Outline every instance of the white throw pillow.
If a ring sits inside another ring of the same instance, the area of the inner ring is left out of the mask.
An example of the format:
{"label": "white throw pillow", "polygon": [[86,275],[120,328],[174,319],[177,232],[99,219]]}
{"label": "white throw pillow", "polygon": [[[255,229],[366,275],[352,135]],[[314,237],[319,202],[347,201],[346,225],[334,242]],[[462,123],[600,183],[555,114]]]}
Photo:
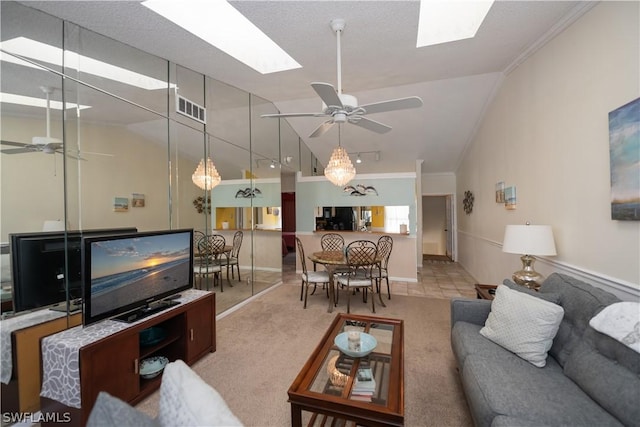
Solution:
{"label": "white throw pillow", "polygon": [[590,320],[589,324],[596,330],[611,337],[624,344],[640,354],[640,302],[625,301],[612,304],[606,307]]}
{"label": "white throw pillow", "polygon": [[226,403],[217,391],[205,382],[180,359],[165,366],[160,389],[160,396],[158,418],[161,426],[171,427],[182,426],[242,426],[242,424],[229,409]]}
{"label": "white throw pillow", "polygon": [[491,310],[484,327],[479,331],[482,335],[538,367],[545,367],[547,354],[551,346],[564,314],[563,308],[558,305],[530,295],[510,289],[506,286],[501,285],[496,288],[496,294],[491,306]]}

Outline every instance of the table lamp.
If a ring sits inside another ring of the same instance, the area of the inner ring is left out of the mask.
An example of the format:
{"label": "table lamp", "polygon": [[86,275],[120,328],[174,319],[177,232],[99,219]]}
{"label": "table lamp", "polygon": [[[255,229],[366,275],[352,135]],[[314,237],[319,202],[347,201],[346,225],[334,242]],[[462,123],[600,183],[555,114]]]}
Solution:
{"label": "table lamp", "polygon": [[525,225],[507,225],[505,229],[502,251],[508,253],[522,254],[521,259],[523,266],[522,270],[516,271],[512,277],[515,283],[531,289],[538,289],[544,277],[533,269],[533,265],[536,259],[531,255],[550,256],[556,256],[556,251],[552,229],[550,225],[531,225],[528,223]]}

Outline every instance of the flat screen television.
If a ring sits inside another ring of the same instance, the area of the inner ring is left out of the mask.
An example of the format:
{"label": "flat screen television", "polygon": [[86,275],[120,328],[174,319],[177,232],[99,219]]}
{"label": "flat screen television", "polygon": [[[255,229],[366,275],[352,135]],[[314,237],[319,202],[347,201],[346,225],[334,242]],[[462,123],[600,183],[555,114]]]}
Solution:
{"label": "flat screen television", "polygon": [[[134,233],[138,230],[134,227],[123,228],[80,230],[62,232],[41,232],[13,233],[9,234],[9,249],[11,261],[12,277],[12,297],[13,311],[18,312],[50,306],[54,309],[74,311],[81,309],[82,286],[81,275],[82,268],[81,259],[81,239],[85,236],[95,236],[110,235],[122,233]],[[71,304],[67,306],[67,293]]]}
{"label": "flat screen television", "polygon": [[137,233],[113,236],[84,238],[82,243],[83,283],[83,324],[88,325],[107,318],[129,322],[135,321],[177,303],[171,297],[182,291],[193,287],[193,229],[180,229]]}

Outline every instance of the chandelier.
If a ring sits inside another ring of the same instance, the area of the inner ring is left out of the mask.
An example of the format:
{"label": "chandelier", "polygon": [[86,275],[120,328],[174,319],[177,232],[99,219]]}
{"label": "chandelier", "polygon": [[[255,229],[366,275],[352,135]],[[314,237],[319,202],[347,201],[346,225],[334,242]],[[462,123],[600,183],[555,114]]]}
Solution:
{"label": "chandelier", "polygon": [[207,191],[212,189],[221,182],[221,178],[216,169],[211,159],[208,156],[206,159],[206,164],[204,158],[200,160],[199,164],[195,171],[192,175],[192,179],[193,183],[203,190]]}
{"label": "chandelier", "polygon": [[346,150],[340,145],[341,141],[340,136],[340,127],[338,128],[339,136],[339,145],[334,150],[327,166],[324,170],[324,176],[336,186],[343,186],[353,179],[356,173],[355,167],[353,165]]}

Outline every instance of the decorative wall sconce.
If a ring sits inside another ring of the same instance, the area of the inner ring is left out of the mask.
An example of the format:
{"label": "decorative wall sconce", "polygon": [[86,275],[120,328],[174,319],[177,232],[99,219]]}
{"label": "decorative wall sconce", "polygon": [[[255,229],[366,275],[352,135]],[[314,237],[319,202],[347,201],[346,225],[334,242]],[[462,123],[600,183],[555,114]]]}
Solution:
{"label": "decorative wall sconce", "polygon": [[472,192],[468,190],[464,192],[463,207],[466,214],[470,214],[471,213],[473,209],[474,197]]}

